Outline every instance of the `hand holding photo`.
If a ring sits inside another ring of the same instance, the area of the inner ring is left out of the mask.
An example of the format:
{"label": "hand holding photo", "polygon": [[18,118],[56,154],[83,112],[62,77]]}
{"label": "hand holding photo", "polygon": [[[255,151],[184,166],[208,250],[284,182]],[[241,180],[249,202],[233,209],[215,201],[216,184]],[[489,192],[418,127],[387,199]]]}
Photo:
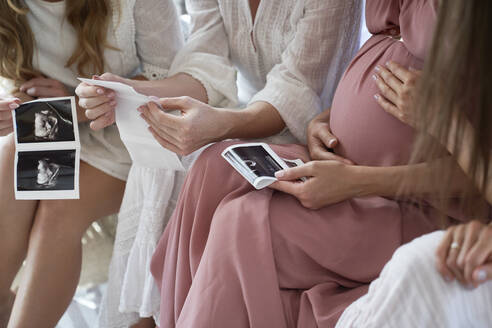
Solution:
{"label": "hand holding photo", "polygon": [[59,142],[74,142],[76,138],[76,127],[73,122],[74,114],[72,110],[72,102],[71,98],[55,98],[53,99],[38,100],[31,102],[25,103],[21,105],[13,112],[14,116],[14,124],[16,128],[17,140],[17,144],[34,143]]}
{"label": "hand holding photo", "polygon": [[80,145],[74,96],[65,98],[58,98],[40,99],[20,105],[17,109],[12,111],[16,144],[15,169],[15,199],[79,199],[79,173]]}
{"label": "hand holding photo", "polygon": [[277,181],[275,173],[279,171],[304,164],[301,159],[289,160],[281,158],[265,143],[249,143],[234,145],[229,147],[223,151],[222,156],[249,182],[257,189],[262,189]]}

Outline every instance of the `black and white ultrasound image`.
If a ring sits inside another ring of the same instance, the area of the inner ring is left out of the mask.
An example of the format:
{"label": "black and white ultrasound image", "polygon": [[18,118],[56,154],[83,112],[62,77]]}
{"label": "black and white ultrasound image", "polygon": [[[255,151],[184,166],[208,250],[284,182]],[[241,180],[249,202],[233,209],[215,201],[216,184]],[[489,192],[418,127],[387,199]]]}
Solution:
{"label": "black and white ultrasound image", "polygon": [[16,122],[18,143],[56,142],[75,141],[75,137],[71,103],[70,99],[59,100],[40,102],[34,102],[21,105],[16,111]]}
{"label": "black and white ultrasound image", "polygon": [[23,191],[61,190],[75,190],[75,176],[76,154],[76,150],[57,150],[55,151],[28,151],[18,152],[17,173],[17,191]]}
{"label": "black and white ultrasound image", "polygon": [[275,172],[282,170],[282,168],[278,162],[266,151],[264,147],[260,146],[247,146],[245,147],[237,147],[232,150],[242,159],[242,160],[255,175],[259,177],[275,177]]}

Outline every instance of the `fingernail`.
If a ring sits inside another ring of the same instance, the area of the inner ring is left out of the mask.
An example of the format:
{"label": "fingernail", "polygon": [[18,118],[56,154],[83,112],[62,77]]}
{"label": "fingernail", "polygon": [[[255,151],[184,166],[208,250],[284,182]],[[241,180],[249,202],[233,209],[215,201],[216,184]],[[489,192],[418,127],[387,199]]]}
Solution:
{"label": "fingernail", "polygon": [[18,108],[19,106],[19,104],[15,103],[11,103],[10,105],[9,103],[9,108],[13,110]]}
{"label": "fingernail", "polygon": [[379,94],[375,94],[374,97],[376,100],[379,100],[380,98]]}
{"label": "fingernail", "polygon": [[138,107],[137,110],[138,112],[143,113],[143,108],[142,107]]}
{"label": "fingernail", "polygon": [[100,76],[98,75],[93,75],[93,77],[91,78],[98,80],[96,79],[100,79]]}
{"label": "fingernail", "polygon": [[381,69],[379,65],[378,64],[375,68],[376,73],[377,72],[380,72]]}
{"label": "fingernail", "polygon": [[378,79],[377,75],[372,75],[372,79],[375,81],[379,80]]}
{"label": "fingernail", "polygon": [[275,172],[275,177],[280,178],[281,178],[285,175],[285,171],[284,170],[280,170],[280,171]]}
{"label": "fingernail", "polygon": [[331,139],[329,142],[328,147],[333,148],[335,145],[336,141],[335,139]]}
{"label": "fingernail", "polygon": [[26,92],[28,95],[33,95],[35,91],[35,89],[33,88],[28,89]]}
{"label": "fingernail", "polygon": [[450,276],[446,275],[447,276],[444,276],[445,281],[449,283],[453,282],[454,278]]}
{"label": "fingernail", "polygon": [[475,273],[475,280],[479,282],[482,282],[486,280],[487,278],[487,272],[484,270],[479,270],[479,271]]}
{"label": "fingernail", "polygon": [[112,92],[108,94],[108,96],[111,100],[112,99],[116,97],[116,94],[113,92]]}
{"label": "fingernail", "polygon": [[97,94],[101,95],[104,94],[104,90],[102,89],[98,89],[96,90]]}

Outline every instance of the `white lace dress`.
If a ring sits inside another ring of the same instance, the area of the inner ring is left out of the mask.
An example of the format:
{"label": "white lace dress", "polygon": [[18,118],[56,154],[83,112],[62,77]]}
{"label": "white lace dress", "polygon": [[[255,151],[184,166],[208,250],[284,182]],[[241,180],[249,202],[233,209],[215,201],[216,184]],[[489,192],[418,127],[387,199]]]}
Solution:
{"label": "white lace dress", "polygon": [[[247,0],[188,0],[187,8],[191,16],[191,33],[188,42],[176,57],[171,67],[169,75],[181,72],[189,74],[201,82],[206,89],[210,105],[224,107],[233,106],[238,102],[237,71],[240,73],[241,96],[245,103],[264,101],[274,105],[287,123],[287,128],[278,136],[269,139],[273,142],[296,142],[305,140],[307,123],[315,116],[330,105],[332,96],[342,74],[358,48],[360,27],[361,5],[359,0],[269,0],[261,1],[254,25]],[[175,206],[184,175],[164,170],[156,170],[133,166],[130,172],[123,202],[119,215],[119,220],[107,296],[100,320],[101,327],[129,327],[141,317],[159,317],[160,294],[150,272],[150,261],[158,241]],[[185,159],[185,165],[189,167],[198,152]]]}

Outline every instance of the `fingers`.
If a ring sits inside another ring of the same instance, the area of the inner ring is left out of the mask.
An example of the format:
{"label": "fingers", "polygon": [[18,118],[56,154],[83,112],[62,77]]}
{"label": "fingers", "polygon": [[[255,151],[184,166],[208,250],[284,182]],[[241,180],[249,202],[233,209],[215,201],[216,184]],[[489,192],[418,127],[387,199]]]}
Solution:
{"label": "fingers", "polygon": [[454,276],[451,270],[447,267],[446,260],[448,256],[448,252],[450,248],[453,238],[454,227],[452,227],[447,230],[445,235],[443,239],[439,245],[436,251],[436,263],[437,269],[445,281],[450,282],[454,280]]}
{"label": "fingers", "polygon": [[31,87],[25,91],[26,94],[32,97],[40,98],[45,97],[62,97],[67,95],[66,91],[60,88],[56,88],[49,86],[34,86],[32,87]]}
{"label": "fingers", "polygon": [[8,111],[9,112],[18,108],[21,102],[21,100],[17,98],[0,98],[0,112],[4,111]]}
{"label": "fingers", "polygon": [[465,281],[469,284],[473,284],[473,270],[477,267],[470,260],[468,256],[472,247],[476,244],[478,240],[483,227],[483,224],[477,221],[472,221],[465,226],[465,230],[463,244],[459,250],[459,254],[457,260],[457,264],[463,274]]}
{"label": "fingers", "polygon": [[0,111],[0,122],[5,121],[11,121],[12,117],[12,113],[11,110],[7,110],[3,111]]}
{"label": "fingers", "polygon": [[13,128],[11,125],[11,127],[3,129],[0,129],[0,136],[6,136],[13,132]]}
{"label": "fingers", "polygon": [[488,263],[488,264],[483,265],[475,269],[473,273],[473,277],[474,285],[477,286],[486,282],[487,281],[492,280],[492,263]]}
{"label": "fingers", "polygon": [[411,71],[402,66],[395,62],[391,61],[390,61],[386,63],[386,68],[400,80],[406,83],[411,80],[414,76],[416,71]]}
{"label": "fingers", "polygon": [[85,111],[85,116],[90,120],[94,120],[110,112],[114,112],[114,111],[116,107],[116,102],[117,101],[113,100],[111,101],[103,104],[93,109],[89,109]]}
{"label": "fingers", "polygon": [[37,86],[38,87],[55,87],[55,86],[58,81],[41,77],[37,77],[39,78],[34,78],[26,82],[20,86],[19,90],[22,92],[26,93],[29,89]]}
{"label": "fingers", "polygon": [[475,275],[476,268],[485,264],[492,256],[492,226],[488,225],[481,232],[477,242],[475,244],[471,249],[466,259],[467,264],[473,271]]}
{"label": "fingers", "polygon": [[151,102],[146,106],[142,106],[137,109],[146,119],[146,120],[154,122],[154,125],[159,126],[166,127],[175,130],[180,123],[181,122],[180,117],[170,114],[163,112],[155,103]]}
{"label": "fingers", "polygon": [[269,188],[289,194],[296,197],[300,193],[300,189],[303,182],[299,181],[277,181],[269,186]]}
{"label": "fingers", "polygon": [[161,98],[159,102],[163,109],[166,110],[178,110],[185,111],[192,108],[198,101],[190,97],[178,97],[174,98]]}
{"label": "fingers", "polygon": [[163,128],[158,124],[155,123],[155,122],[148,119],[141,114],[141,116],[146,122],[153,130],[155,132],[164,139],[173,145],[178,149],[182,149],[179,147],[180,143],[179,141],[174,135],[173,137],[172,132],[174,132],[177,130],[171,130],[164,128]]}
{"label": "fingers", "polygon": [[177,154],[182,155],[182,153],[180,149],[175,145],[169,141],[161,137],[157,131],[151,127],[149,127],[149,130],[158,143],[163,147]]}
{"label": "fingers", "polygon": [[104,128],[113,124],[115,119],[115,114],[114,110],[112,110],[94,120],[90,123],[90,128],[96,131],[100,130]]}
{"label": "fingers", "polygon": [[8,129],[12,128],[13,124],[11,117],[10,119],[2,120],[0,120],[0,129]]}
{"label": "fingers", "polygon": [[289,181],[296,180],[300,179],[304,177],[311,177],[314,172],[314,168],[315,162],[310,162],[300,166],[282,170],[275,173],[275,177],[280,181]]}
{"label": "fingers", "polygon": [[398,94],[396,90],[387,84],[386,80],[385,82],[380,76],[376,75],[373,75],[373,80],[374,80],[382,95],[393,104],[397,104],[398,102]]}
{"label": "fingers", "polygon": [[106,103],[110,102],[114,102],[115,106],[116,104],[116,99],[115,101],[116,96],[115,92],[111,90],[108,90],[107,94],[106,94],[99,96],[88,98],[79,98],[79,106],[86,109],[94,109],[99,106]]}
{"label": "fingers", "polygon": [[454,230],[452,243],[448,252],[448,256],[446,260],[446,264],[449,269],[455,277],[461,284],[466,285],[466,282],[464,278],[464,273],[457,263],[458,256],[460,251],[463,246],[465,231],[465,225],[459,225]]}
{"label": "fingers", "polygon": [[75,92],[79,98],[89,98],[101,96],[109,92],[109,89],[106,89],[102,87],[90,85],[86,83],[80,83],[77,87],[75,91]]}
{"label": "fingers", "polygon": [[377,65],[375,69],[376,73],[377,73],[376,76],[380,77],[380,79],[386,83],[396,94],[400,93],[405,83],[401,80],[386,67],[385,66]]}

